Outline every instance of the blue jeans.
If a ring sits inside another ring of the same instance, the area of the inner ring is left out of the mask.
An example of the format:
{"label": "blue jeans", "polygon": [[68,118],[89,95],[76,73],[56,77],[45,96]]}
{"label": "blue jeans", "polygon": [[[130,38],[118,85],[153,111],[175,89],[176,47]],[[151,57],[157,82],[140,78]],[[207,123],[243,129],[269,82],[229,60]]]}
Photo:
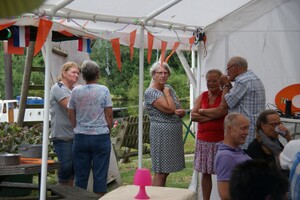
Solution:
{"label": "blue jeans", "polygon": [[54,140],[53,143],[55,150],[55,154],[56,152],[58,160],[60,163],[60,167],[58,171],[58,179],[59,183],[68,183],[69,181],[74,179],[74,172],[72,151],[73,147],[73,142],[69,142],[56,139],[58,140]]}
{"label": "blue jeans", "polygon": [[93,192],[98,193],[105,193],[107,190],[107,179],[110,157],[111,147],[110,134],[98,135],[93,135],[75,134],[74,141],[73,151],[75,174],[75,185],[83,189],[87,189],[88,180],[89,178],[90,170],[92,167],[93,173]]}

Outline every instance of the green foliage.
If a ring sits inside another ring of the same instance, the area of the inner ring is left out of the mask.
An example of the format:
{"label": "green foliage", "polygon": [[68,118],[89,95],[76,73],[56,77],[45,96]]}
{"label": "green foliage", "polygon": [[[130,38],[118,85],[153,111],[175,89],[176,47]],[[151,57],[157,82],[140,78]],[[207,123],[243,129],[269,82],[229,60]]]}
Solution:
{"label": "green foliage", "polygon": [[[129,47],[125,46],[121,46],[121,51],[122,69],[119,71],[111,45],[109,41],[97,40],[94,44],[90,55],[91,59],[97,62],[100,67],[100,78],[99,83],[107,86],[110,90],[111,94],[119,99],[135,101],[138,102],[139,86],[139,49],[134,49],[134,55],[132,61],[130,59]],[[185,98],[189,97],[189,86],[187,77],[176,54],[173,54],[168,62],[173,72],[168,82],[176,91],[179,98]],[[12,55],[13,69],[13,97],[20,95],[24,71],[26,55]],[[149,72],[152,63],[156,62],[157,55],[161,52],[154,49],[152,53],[151,64],[148,64],[147,59],[147,49],[144,50],[144,90],[148,87],[151,79]],[[5,80],[3,56],[3,50],[0,53],[0,87],[3,88],[0,92],[0,98],[5,100]],[[30,84],[35,85],[44,85],[44,74],[39,72],[31,72]],[[32,66],[37,67],[44,67],[43,55],[40,53],[34,57]],[[44,97],[44,91],[31,90],[29,92],[29,96],[35,96]],[[184,52],[184,53],[188,59],[190,56],[190,52]],[[3,48],[3,43],[0,41],[0,48]],[[169,55],[171,51],[167,51],[166,55]],[[109,74],[107,73],[107,69],[109,69]]]}
{"label": "green foliage", "polygon": [[[121,46],[121,52],[122,68],[121,73],[118,69],[114,55],[110,43],[102,40],[98,40],[94,44],[91,55],[91,59],[96,61],[100,67],[101,75],[99,83],[106,85],[109,88],[112,95],[119,98],[138,102],[139,86],[139,50],[134,48],[134,55],[132,61],[130,59],[129,48],[125,46]],[[189,85],[187,77],[181,64],[176,54],[172,54],[174,55],[169,59],[169,64],[173,71],[172,75],[169,80],[170,85],[175,89],[179,98],[185,98],[189,97]],[[148,64],[147,59],[147,48],[144,53],[144,90],[149,86],[151,79],[149,71],[152,63],[156,61],[157,50],[153,50],[152,55],[151,64]],[[107,66],[109,69],[110,73],[109,75],[106,71]],[[187,58],[189,53],[189,52],[186,53]],[[167,54],[168,55],[171,51],[168,51]]]}
{"label": "green foliage", "polygon": [[18,151],[18,146],[21,144],[41,144],[42,142],[42,133],[43,129],[42,128],[42,124],[37,124],[31,127],[27,127],[27,126],[23,127],[19,127],[16,123],[11,124],[7,123],[0,123],[0,152],[13,153],[17,153]]}
{"label": "green foliage", "polygon": [[[13,76],[12,79],[13,97],[20,95],[23,78],[26,56],[24,55],[12,55],[12,72]],[[5,99],[5,92],[4,87],[5,89],[4,61],[3,56],[4,52],[0,50],[0,87],[3,88],[0,92],[0,99]],[[40,73],[32,73],[31,75],[30,84],[35,85],[44,85],[44,75]],[[38,54],[38,55],[33,58],[33,62],[32,66],[35,67],[43,67],[44,65],[43,57],[41,53]],[[44,96],[44,92],[42,91],[29,91],[29,96],[38,96],[43,98]],[[3,49],[3,44],[4,43],[0,42],[0,49]]]}
{"label": "green foliage", "polygon": [[[194,159],[193,155],[195,147],[194,146],[195,142],[194,138],[190,135],[189,135],[186,141],[184,146],[185,150],[185,156],[186,154],[185,160],[186,166],[184,170],[175,173],[171,173],[168,177],[166,185],[167,187],[184,188],[188,188],[191,181],[192,173],[193,175],[193,169]],[[126,185],[133,184],[133,179],[135,171],[138,168],[138,164],[137,157],[132,157],[129,163],[119,163],[119,168],[121,175],[123,183],[123,185]],[[148,155],[143,155],[142,166],[151,170],[151,160]],[[153,176],[153,172],[151,171],[151,172]]]}

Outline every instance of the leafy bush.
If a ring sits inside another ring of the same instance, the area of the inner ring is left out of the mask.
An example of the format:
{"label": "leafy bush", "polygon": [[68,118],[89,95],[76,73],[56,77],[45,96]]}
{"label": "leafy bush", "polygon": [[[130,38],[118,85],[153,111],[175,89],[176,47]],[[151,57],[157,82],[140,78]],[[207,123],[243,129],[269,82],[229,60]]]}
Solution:
{"label": "leafy bush", "polygon": [[41,144],[42,142],[42,133],[43,131],[42,124],[37,124],[33,126],[29,127],[28,126],[20,127],[15,123],[11,124],[4,122],[5,123],[0,123],[0,152],[13,153],[18,153],[18,149],[19,145],[24,144]]}

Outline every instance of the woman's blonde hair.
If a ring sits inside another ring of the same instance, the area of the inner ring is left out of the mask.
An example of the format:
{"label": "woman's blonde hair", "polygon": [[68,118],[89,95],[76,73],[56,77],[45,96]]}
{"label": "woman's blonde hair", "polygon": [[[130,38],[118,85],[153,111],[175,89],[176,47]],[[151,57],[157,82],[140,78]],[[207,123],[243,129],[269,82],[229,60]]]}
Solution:
{"label": "woman's blonde hair", "polygon": [[75,67],[79,69],[80,70],[79,66],[74,62],[69,61],[64,64],[62,66],[59,77],[58,76],[58,81],[61,81],[63,78],[63,73],[69,71],[70,69]]}

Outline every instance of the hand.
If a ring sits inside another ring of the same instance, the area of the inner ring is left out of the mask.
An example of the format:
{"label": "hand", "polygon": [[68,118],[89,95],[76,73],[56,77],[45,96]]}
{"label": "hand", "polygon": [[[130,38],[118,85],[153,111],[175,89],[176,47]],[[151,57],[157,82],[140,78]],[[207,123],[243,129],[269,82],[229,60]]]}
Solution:
{"label": "hand", "polygon": [[220,82],[220,86],[222,89],[224,85],[231,85],[231,82],[229,80],[227,75],[222,75],[219,81]]}
{"label": "hand", "polygon": [[170,90],[170,88],[166,86],[165,86],[163,90],[164,95],[166,96],[171,95]]}
{"label": "hand", "polygon": [[175,112],[175,114],[181,118],[185,116],[185,110],[183,109],[176,109]]}

